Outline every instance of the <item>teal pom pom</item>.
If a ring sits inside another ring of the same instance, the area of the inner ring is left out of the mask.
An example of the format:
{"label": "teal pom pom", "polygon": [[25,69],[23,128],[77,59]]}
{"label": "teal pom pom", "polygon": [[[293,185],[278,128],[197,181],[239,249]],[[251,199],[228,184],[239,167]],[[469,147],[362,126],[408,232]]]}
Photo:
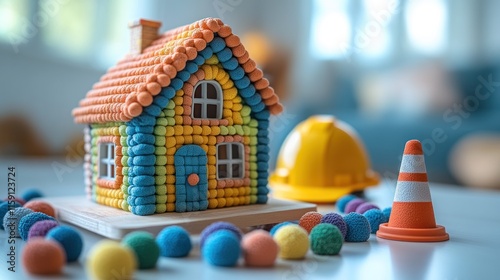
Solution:
{"label": "teal pom pom", "polygon": [[347,234],[345,240],[347,242],[363,242],[368,240],[370,236],[371,228],[370,230],[370,225],[366,217],[356,212],[352,212],[343,217],[347,225]]}
{"label": "teal pom pom", "polygon": [[170,226],[163,229],[157,236],[156,241],[160,249],[160,255],[164,257],[172,257],[176,258],[183,257],[187,256],[190,252],[192,248],[191,240],[188,232],[183,228],[179,226]]}
{"label": "teal pom pom", "polygon": [[31,200],[36,198],[40,198],[43,197],[43,194],[39,191],[35,189],[30,189],[26,191],[21,195],[21,197],[22,199],[27,202]]}
{"label": "teal pom pom", "polygon": [[213,233],[206,239],[203,251],[202,252],[203,259],[208,263],[215,266],[231,267],[236,265],[240,255],[241,251],[240,240],[234,232],[225,229],[221,229]]}
{"label": "teal pom pom", "polygon": [[370,209],[363,214],[367,219],[370,225],[371,231],[371,233],[375,234],[378,231],[380,224],[388,222],[387,218],[381,210],[377,209]]}
{"label": "teal pom pom", "polygon": [[[10,201],[5,201],[1,203],[0,204],[0,219],[3,220],[9,210],[12,210],[21,206],[22,205],[17,202],[12,200]],[[3,223],[0,223],[0,229],[4,229]]]}
{"label": "teal pom pom", "polygon": [[389,219],[391,214],[392,208],[393,207],[386,207],[388,208],[384,208],[382,211],[386,217],[388,221]]}
{"label": "teal pom pom", "polygon": [[340,231],[337,226],[327,223],[323,223],[315,226],[311,231],[309,236],[310,242],[310,247],[314,254],[321,255],[337,255],[340,251],[342,247],[343,243],[343,237]]}
{"label": "teal pom pom", "polygon": [[204,243],[208,237],[209,236],[213,233],[219,230],[224,229],[231,231],[237,236],[240,241],[242,237],[242,233],[240,229],[233,224],[228,222],[221,221],[219,222],[215,222],[211,224],[204,229],[203,230],[200,235],[200,246],[203,250]]}
{"label": "teal pom pom", "polygon": [[69,226],[64,225],[60,225],[51,229],[47,234],[45,239],[50,239],[55,241],[59,243],[63,248],[66,254],[66,260],[68,263],[78,260],[83,248],[83,240],[79,232],[73,228]]}
{"label": "teal pom pom", "polygon": [[345,208],[348,203],[352,200],[358,197],[354,196],[356,195],[349,194],[344,196],[342,196],[338,201],[337,199],[336,205],[338,209],[341,213],[343,213],[345,212]]}
{"label": "teal pom pom", "polygon": [[136,231],[128,234],[124,237],[121,243],[126,246],[132,249],[135,253],[138,264],[139,269],[150,269],[155,267],[160,254],[160,249],[154,238],[152,234],[144,231]]}

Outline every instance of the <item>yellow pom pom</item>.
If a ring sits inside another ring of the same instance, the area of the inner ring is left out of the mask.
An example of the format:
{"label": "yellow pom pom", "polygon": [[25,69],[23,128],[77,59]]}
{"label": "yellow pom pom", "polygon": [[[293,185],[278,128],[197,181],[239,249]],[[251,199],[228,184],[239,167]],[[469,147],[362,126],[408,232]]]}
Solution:
{"label": "yellow pom pom", "polygon": [[278,244],[280,248],[279,256],[283,259],[303,259],[305,256],[309,248],[309,242],[308,235],[307,231],[298,225],[286,225],[277,230],[277,231],[274,235],[274,239]]}
{"label": "yellow pom pom", "polygon": [[117,242],[109,240],[104,240],[94,246],[88,256],[87,263],[87,268],[88,272],[92,277],[94,279],[104,280],[111,279],[132,279],[137,266],[136,259],[133,251]]}

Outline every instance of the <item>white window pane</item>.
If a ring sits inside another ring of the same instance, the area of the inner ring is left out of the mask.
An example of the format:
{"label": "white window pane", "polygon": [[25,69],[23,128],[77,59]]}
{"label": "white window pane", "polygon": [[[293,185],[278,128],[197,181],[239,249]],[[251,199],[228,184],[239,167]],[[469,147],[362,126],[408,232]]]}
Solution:
{"label": "white window pane", "polygon": [[447,14],[445,1],[441,0],[409,0],[405,9],[405,16],[408,38],[410,44],[412,48],[421,53],[428,54],[439,54],[444,50],[446,39],[445,37],[447,25]]}
{"label": "white window pane", "polygon": [[27,29],[29,24],[28,16],[29,4],[28,0],[18,0],[14,1],[10,0],[2,0],[0,3],[0,38],[12,44],[21,44],[28,40],[29,30]]}
{"label": "white window pane", "polygon": [[357,29],[354,40],[354,51],[360,54],[361,58],[371,60],[380,60],[387,57],[390,51],[391,43],[391,36],[389,27],[395,16],[399,11],[399,0],[363,0],[364,12],[364,19],[361,24]]}
{"label": "white window pane", "polygon": [[350,52],[350,48],[352,29],[348,14],[347,6],[348,2],[347,0],[330,1],[320,0],[315,0],[314,3],[313,13],[311,27],[311,44],[310,49],[313,56],[324,59],[329,58],[339,59],[340,58],[346,58]]}
{"label": "white window pane", "polygon": [[[75,57],[84,57],[90,52],[93,42],[94,31],[96,32],[96,21],[89,21],[87,15],[91,14],[98,8],[95,1],[66,1],[60,4],[56,1],[40,1],[39,4],[40,5],[38,14],[42,17],[46,17],[46,22],[41,26],[41,37],[44,43],[55,50],[58,50]],[[102,23],[107,25],[107,22]]]}

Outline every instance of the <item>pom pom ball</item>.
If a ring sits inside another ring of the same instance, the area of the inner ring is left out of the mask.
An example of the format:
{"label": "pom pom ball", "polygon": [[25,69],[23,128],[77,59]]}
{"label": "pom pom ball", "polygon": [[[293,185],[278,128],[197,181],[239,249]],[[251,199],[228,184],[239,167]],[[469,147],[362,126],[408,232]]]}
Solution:
{"label": "pom pom ball", "polygon": [[202,253],[203,259],[210,264],[216,266],[232,267],[236,265],[241,252],[240,242],[240,238],[232,231],[227,229],[221,229],[209,235],[206,240]]}
{"label": "pom pom ball", "polygon": [[28,240],[29,240],[35,237],[45,237],[50,230],[55,227],[59,226],[58,222],[54,220],[44,220],[34,223],[30,228],[28,234]]}
{"label": "pom pom ball", "polygon": [[356,212],[352,212],[343,217],[347,226],[347,233],[344,241],[351,242],[363,242],[368,240],[370,236],[371,228],[370,230],[370,225],[366,217]]}
{"label": "pom pom ball", "polygon": [[82,251],[83,247],[83,241],[80,233],[73,228],[65,225],[61,225],[52,229],[47,233],[46,238],[56,241],[64,248],[66,255],[66,259],[67,263],[76,261],[80,255]]}
{"label": "pom pom ball", "polygon": [[382,210],[382,212],[383,212],[387,219],[388,221],[389,219],[391,214],[392,208],[393,207],[387,207]]}
{"label": "pom pom ball", "polygon": [[63,248],[56,242],[51,240],[47,240],[40,238],[34,238],[27,242],[22,251],[21,257],[24,268],[31,274],[44,275],[52,275],[59,274],[62,272],[65,262],[65,254]]}
{"label": "pom pom ball", "polygon": [[246,265],[253,267],[269,267],[273,266],[276,260],[279,250],[278,244],[274,240],[271,235],[267,231],[263,230],[255,230],[243,236],[241,244]]}
{"label": "pom pom ball", "polygon": [[31,200],[36,198],[40,198],[43,197],[43,194],[39,191],[35,189],[28,189],[30,190],[26,190],[21,196],[22,199],[27,202]]}
{"label": "pom pom ball", "polygon": [[25,204],[24,207],[32,210],[35,212],[40,212],[53,217],[55,218],[56,217],[54,208],[48,203],[43,201],[30,201]]}
{"label": "pom pom ball", "polygon": [[371,231],[371,233],[375,233],[378,231],[380,224],[388,222],[388,220],[381,210],[377,209],[370,209],[363,214],[367,219],[370,225]]}
{"label": "pom pom ball", "polygon": [[133,279],[133,275],[137,265],[134,253],[128,246],[122,246],[117,242],[109,240],[103,240],[98,243],[92,248],[87,257],[87,270],[91,277],[98,280],[119,279]]}
{"label": "pom pom ball", "polygon": [[356,211],[357,207],[366,202],[366,201],[360,198],[356,198],[347,203],[347,204],[345,208],[345,213],[349,213],[354,212]]}
{"label": "pom pom ball", "polygon": [[187,256],[190,252],[192,248],[191,240],[188,232],[183,228],[179,226],[170,226],[165,228],[157,235],[156,240],[160,250],[160,255],[164,257],[173,257],[178,258]]}
{"label": "pom pom ball", "polygon": [[322,223],[314,227],[311,232],[309,237],[310,239],[310,247],[314,254],[321,255],[337,255],[340,251],[342,247],[343,243],[343,237],[339,229],[335,226],[331,224],[326,223]]}
{"label": "pom pom ball", "polygon": [[345,208],[348,203],[352,200],[358,198],[354,195],[350,194],[343,196],[338,200],[337,199],[336,205],[338,210],[342,213],[346,212],[345,211]]}
{"label": "pom pom ball", "polygon": [[270,231],[271,236],[274,236],[278,229],[279,229],[284,226],[288,225],[292,225],[295,224],[289,221],[284,221],[286,222],[279,223],[272,227]]}
{"label": "pom pom ball", "polygon": [[[0,218],[3,222],[3,220],[9,210],[12,210],[21,206],[22,205],[17,202],[12,200],[9,201],[5,201],[1,203],[0,204]],[[0,224],[0,228],[2,229],[5,229],[2,222],[2,224]]]}
{"label": "pom pom ball", "polygon": [[33,212],[23,217],[19,222],[18,228],[19,230],[20,237],[25,241],[27,240],[30,228],[37,222],[39,221],[48,220],[55,220],[54,218],[43,213],[37,212]]}
{"label": "pom pom ball", "polygon": [[313,227],[320,223],[323,216],[323,215],[315,211],[311,211],[306,213],[301,217],[299,221],[299,225],[305,229],[308,233],[310,233]]}
{"label": "pom pom ball", "polygon": [[160,254],[160,250],[158,245],[155,240],[152,234],[144,231],[136,231],[128,234],[122,239],[122,244],[129,247],[134,251],[138,264],[139,269],[149,269],[155,267]]}
{"label": "pom pom ball", "polygon": [[331,212],[324,215],[322,219],[321,218],[321,223],[326,223],[331,224],[335,226],[339,229],[344,239],[347,233],[347,226],[344,220],[340,214]]}
{"label": "pom pom ball", "polygon": [[208,236],[217,231],[222,229],[226,229],[232,231],[237,236],[240,241],[242,237],[242,233],[240,229],[231,223],[227,222],[215,222],[206,227],[201,233],[200,236],[200,246],[203,250],[203,247],[204,243]]}
{"label": "pom pom ball", "polygon": [[303,259],[305,256],[309,248],[309,240],[307,231],[298,225],[293,224],[289,225],[286,225],[277,230],[273,237],[279,246],[280,248],[279,256],[283,259]]}
{"label": "pom pom ball", "polygon": [[21,218],[33,212],[31,209],[23,208],[24,207],[19,207],[17,208],[13,208],[15,209],[9,211],[4,215],[3,222],[3,228],[8,232],[9,236],[11,236],[20,237],[18,229],[19,221],[20,223]]}
{"label": "pom pom ball", "polygon": [[355,212],[362,214],[363,214],[367,211],[371,209],[379,209],[379,207],[374,204],[370,202],[365,202],[357,207]]}

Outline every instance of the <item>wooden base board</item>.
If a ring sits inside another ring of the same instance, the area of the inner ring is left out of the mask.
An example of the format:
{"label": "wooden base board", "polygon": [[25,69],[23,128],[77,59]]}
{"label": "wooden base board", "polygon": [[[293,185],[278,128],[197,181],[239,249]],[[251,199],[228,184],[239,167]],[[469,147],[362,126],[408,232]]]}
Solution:
{"label": "wooden base board", "polygon": [[59,220],[70,223],[98,234],[113,239],[120,239],[129,232],[143,230],[156,234],[165,227],[171,225],[180,225],[193,234],[199,233],[210,224],[217,221],[225,221],[230,222],[241,228],[282,222],[292,220],[297,220],[306,212],[316,210],[316,205],[308,203],[274,199],[270,198],[267,204],[250,205],[183,213],[166,213],[147,216],[138,216],[122,210],[98,204],[88,200],[84,195],[75,197],[49,197],[42,199],[53,205],[56,209]]}

